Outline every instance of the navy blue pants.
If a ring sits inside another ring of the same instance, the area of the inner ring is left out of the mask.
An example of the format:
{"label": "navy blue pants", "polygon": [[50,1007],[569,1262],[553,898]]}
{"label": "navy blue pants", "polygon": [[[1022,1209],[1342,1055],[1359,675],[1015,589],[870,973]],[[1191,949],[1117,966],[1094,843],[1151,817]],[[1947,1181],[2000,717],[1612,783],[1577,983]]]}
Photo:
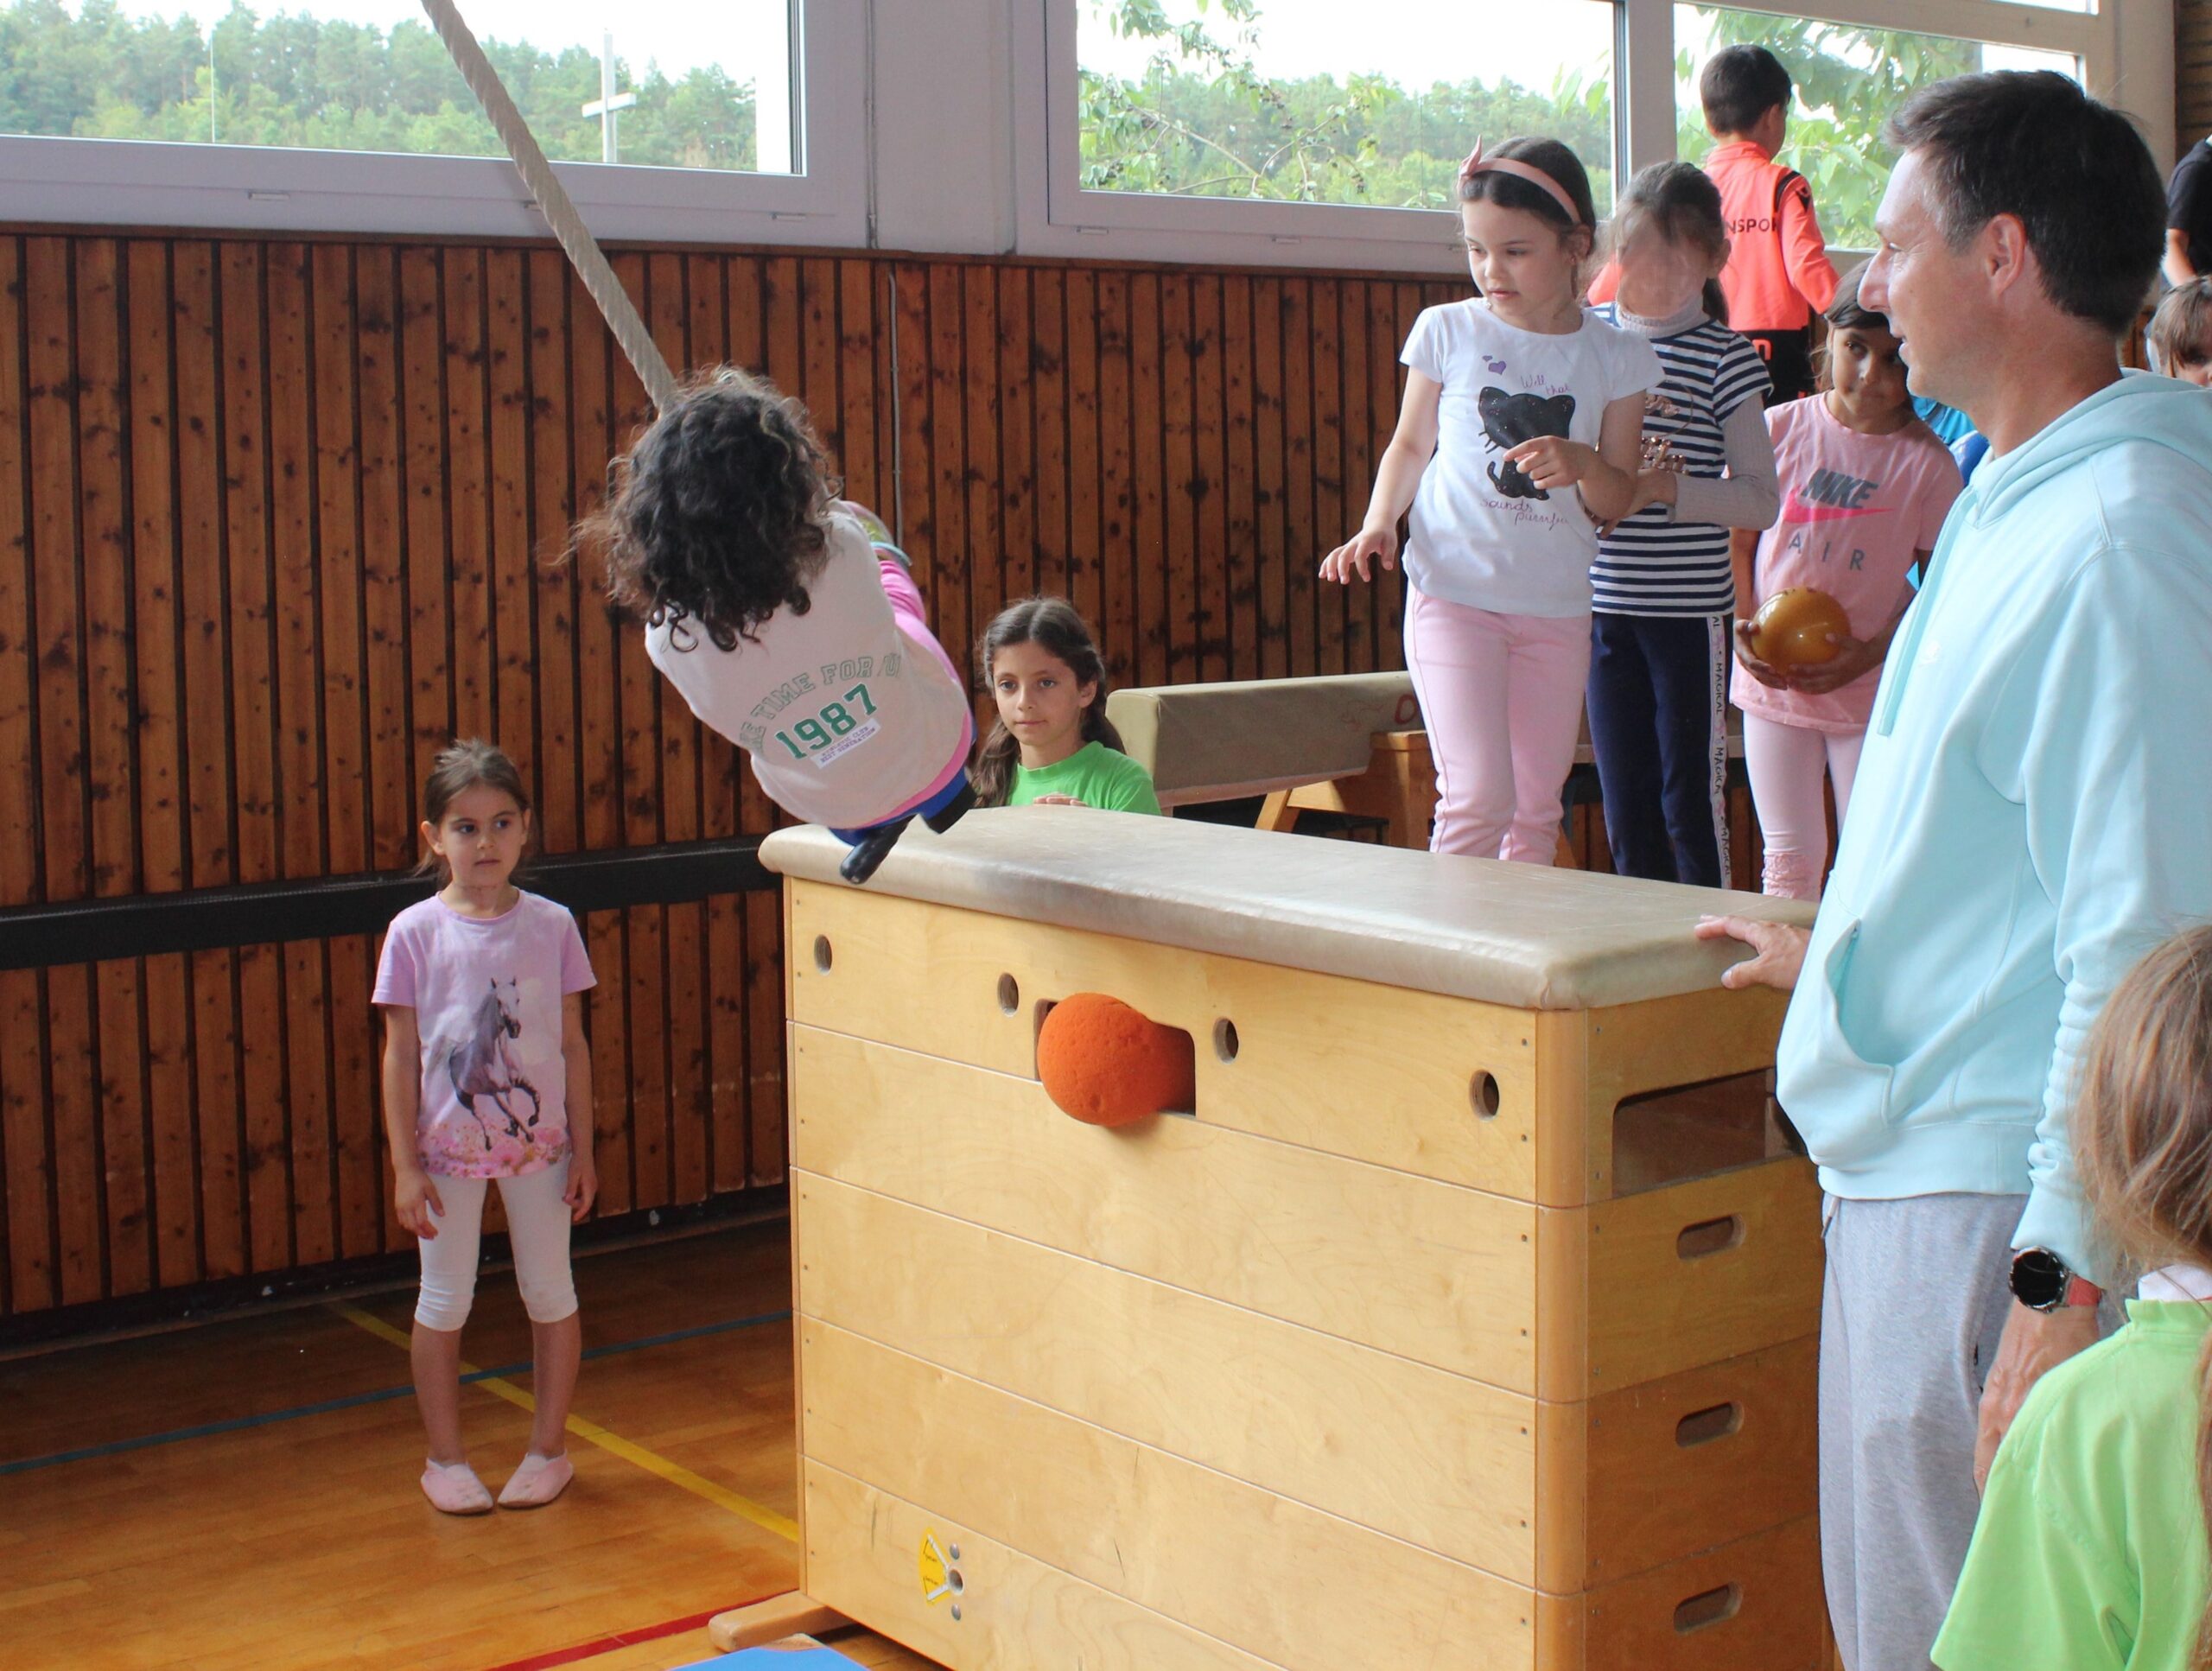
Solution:
{"label": "navy blue pants", "polygon": [[1727,762],[1726,721],[1731,616],[1668,617],[1594,613],[1586,700],[1590,729],[1600,781],[1606,833],[1616,870],[1620,874],[1713,887],[1726,886],[1729,868],[1726,793]]}

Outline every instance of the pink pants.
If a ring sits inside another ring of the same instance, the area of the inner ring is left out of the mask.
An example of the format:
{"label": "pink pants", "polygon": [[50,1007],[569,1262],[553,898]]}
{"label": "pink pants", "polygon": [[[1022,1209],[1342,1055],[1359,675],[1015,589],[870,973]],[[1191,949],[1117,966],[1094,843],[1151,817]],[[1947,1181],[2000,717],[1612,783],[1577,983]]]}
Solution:
{"label": "pink pants", "polygon": [[[931,655],[958,689],[963,684],[950,658],[931,630],[923,599],[905,565],[890,556],[878,556],[883,585],[896,625],[906,638]],[[972,713],[956,753],[927,787],[886,816],[884,821],[915,811],[944,793],[963,772],[976,739]]]}
{"label": "pink pants", "polygon": [[1863,745],[1864,731],[1832,734],[1811,727],[1781,724],[1746,712],[1745,718],[1745,766],[1765,846],[1762,889],[1767,895],[1804,899],[1818,899],[1827,858],[1827,831],[1822,782],[1832,779],[1838,827],[1843,823]]}
{"label": "pink pants", "polygon": [[1432,599],[1409,585],[1405,633],[1408,662],[1426,721],[1436,772],[1439,799],[1431,844],[1433,851],[1548,865],[1555,861],[1562,811],[1562,793],[1579,739],[1592,643],[1588,617],[1549,618],[1500,613]]}

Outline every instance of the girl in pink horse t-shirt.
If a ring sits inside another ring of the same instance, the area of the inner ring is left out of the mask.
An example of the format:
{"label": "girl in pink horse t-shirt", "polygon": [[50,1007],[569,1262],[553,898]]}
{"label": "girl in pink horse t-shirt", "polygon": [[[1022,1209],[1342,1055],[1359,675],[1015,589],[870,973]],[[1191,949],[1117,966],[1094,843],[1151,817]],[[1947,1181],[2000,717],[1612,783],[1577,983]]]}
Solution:
{"label": "girl in pink horse t-shirt", "polygon": [[422,1489],[435,1508],[454,1515],[487,1512],[494,1501],[465,1460],[459,1426],[460,1332],[471,1308],[486,1190],[496,1179],[508,1223],[518,1284],[532,1325],[537,1406],[530,1449],[497,1501],[502,1507],[537,1507],[554,1500],[572,1477],[563,1434],[581,1356],[581,1326],[569,1255],[569,1227],[588,1214],[597,1190],[591,1135],[590,1071],[580,994],[596,983],[575,921],[565,907],[511,884],[529,833],[530,805],[516,766],[489,744],[466,740],[441,753],[425,792],[423,836],[442,887],[397,917],[385,935],[372,1000],[385,1013],[384,1101],[398,1220],[419,1242],[423,1280],[410,1346],[429,1449]]}

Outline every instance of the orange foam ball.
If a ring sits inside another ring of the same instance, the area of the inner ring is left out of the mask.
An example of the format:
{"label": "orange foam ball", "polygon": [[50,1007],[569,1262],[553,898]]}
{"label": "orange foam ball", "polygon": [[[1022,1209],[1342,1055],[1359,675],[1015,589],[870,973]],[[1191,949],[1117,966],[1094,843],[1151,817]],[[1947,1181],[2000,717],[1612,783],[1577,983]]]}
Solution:
{"label": "orange foam ball", "polygon": [[1190,1111],[1195,1104],[1195,1056],[1190,1034],[1154,1022],[1120,1000],[1096,993],[1079,993],[1054,1004],[1039,1031],[1036,1053],[1041,1082],[1055,1105],[1079,1121],[1107,1127],[1123,1126],[1167,1110]]}
{"label": "orange foam ball", "polygon": [[1764,601],[1750,623],[1751,648],[1759,660],[1776,669],[1816,665],[1834,659],[1838,647],[1828,641],[1827,635],[1848,636],[1851,628],[1847,614],[1835,599],[1815,588],[1800,587],[1778,591]]}

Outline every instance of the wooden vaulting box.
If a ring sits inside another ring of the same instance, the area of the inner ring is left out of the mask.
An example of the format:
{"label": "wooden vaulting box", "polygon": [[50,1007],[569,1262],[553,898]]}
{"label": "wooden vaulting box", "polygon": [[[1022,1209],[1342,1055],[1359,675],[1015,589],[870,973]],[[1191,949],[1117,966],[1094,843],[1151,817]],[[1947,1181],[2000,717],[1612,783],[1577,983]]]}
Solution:
{"label": "wooden vaulting box", "polygon": [[[841,847],[819,830],[782,832],[764,850],[786,888],[804,1590],[957,1671],[1052,1667],[1318,1671],[1382,1666],[1813,1671],[1825,1651],[1815,1521],[1815,1345],[1821,1274],[1816,1184],[1775,1137],[1764,1090],[1781,1013],[1774,994],[1719,989],[1726,953],[1688,936],[1703,909],[1789,914],[1777,903],[1591,876],[1061,808],[978,813],[942,841],[911,836],[865,891],[835,880]],[[1044,1009],[1074,991],[1108,992],[1194,1039],[1196,1109],[1115,1132],[1081,1125],[1055,1110],[1035,1077],[1034,1039]]]}

